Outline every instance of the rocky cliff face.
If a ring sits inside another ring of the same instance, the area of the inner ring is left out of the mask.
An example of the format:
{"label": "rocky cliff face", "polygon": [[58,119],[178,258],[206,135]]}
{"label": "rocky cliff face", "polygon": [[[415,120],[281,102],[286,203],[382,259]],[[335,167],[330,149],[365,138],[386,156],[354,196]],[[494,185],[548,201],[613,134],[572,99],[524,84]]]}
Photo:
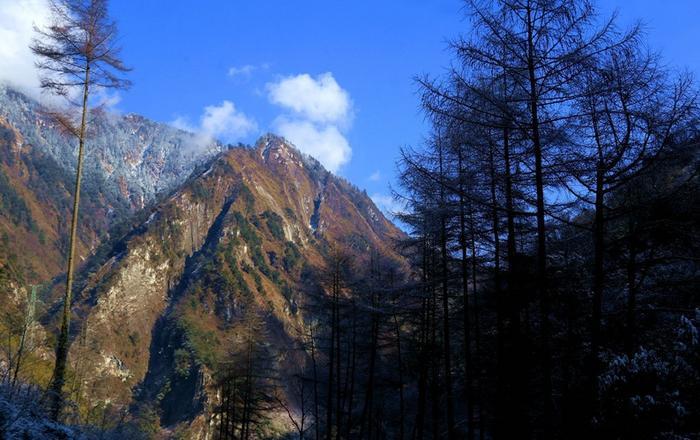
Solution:
{"label": "rocky cliff face", "polygon": [[304,278],[321,265],[334,245],[349,250],[359,260],[365,260],[373,249],[400,262],[391,242],[402,233],[384,218],[367,196],[348,183],[325,171],[316,161],[301,154],[283,139],[267,135],[253,148],[235,148],[223,153],[155,209],[146,221],[122,240],[95,273],[79,297],[77,308],[85,338],[73,345],[73,357],[83,359],[83,393],[95,402],[104,401],[125,405],[135,400],[159,407],[164,425],[197,421],[204,431],[207,408],[214,404],[209,379],[213,370],[226,353],[242,322],[252,316],[261,317],[269,344],[292,347],[303,318],[299,310],[309,287]]}

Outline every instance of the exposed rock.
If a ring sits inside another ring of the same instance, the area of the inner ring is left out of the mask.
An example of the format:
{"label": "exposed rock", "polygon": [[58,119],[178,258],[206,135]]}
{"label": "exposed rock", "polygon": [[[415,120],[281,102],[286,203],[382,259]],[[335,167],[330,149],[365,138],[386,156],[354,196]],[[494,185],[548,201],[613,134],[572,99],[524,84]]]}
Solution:
{"label": "exposed rock", "polygon": [[[186,150],[191,135],[134,115],[105,117],[96,123],[87,172],[79,254],[87,259],[74,305],[76,318],[73,327],[76,339],[71,348],[72,367],[84,378],[78,399],[95,405],[108,402],[115,408],[133,408],[134,402],[158,407],[165,428],[187,425],[192,438],[211,438],[212,411],[219,403],[212,374],[242,324],[252,317],[262,318],[261,336],[270,347],[291,347],[297,340],[308,289],[302,282],[302,272],[322,267],[331,247],[339,245],[355,255],[361,265],[368,262],[371,248],[401,263],[392,242],[403,234],[385,218],[363,191],[330,173],[281,137],[266,135],[252,148],[238,147],[222,152],[218,143],[196,153]],[[27,266],[39,268],[37,254],[47,261],[37,279],[45,280],[60,273],[64,264],[61,248],[70,207],[70,174],[75,158],[70,141],[58,134],[50,122],[38,116],[36,103],[8,89],[0,88],[0,165],[10,196],[25,203],[29,217],[0,215],[0,226],[15,239],[26,238],[36,253],[22,256]],[[134,214],[133,227],[106,243],[100,241],[111,225]],[[282,372],[303,358],[278,355],[276,362]],[[49,310],[46,322],[61,309],[58,301]],[[0,251],[18,253],[16,240]],[[58,175],[50,180],[42,171],[47,167]],[[171,195],[150,206],[166,190]],[[48,185],[55,190],[50,195],[41,189]],[[46,239],[40,244],[37,231],[42,231]]]}

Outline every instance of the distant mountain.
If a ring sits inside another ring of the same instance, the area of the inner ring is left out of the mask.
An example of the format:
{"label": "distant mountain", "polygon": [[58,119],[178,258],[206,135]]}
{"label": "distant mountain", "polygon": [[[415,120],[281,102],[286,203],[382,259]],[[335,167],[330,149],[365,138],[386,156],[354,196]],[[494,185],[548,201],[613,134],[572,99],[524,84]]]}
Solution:
{"label": "distant mountain", "polygon": [[[77,141],[61,132],[53,121],[45,116],[39,103],[14,89],[0,85],[0,237],[0,262],[15,261],[31,283],[44,282],[61,272],[64,262],[77,156]],[[155,200],[158,195],[170,191],[185,180],[196,167],[224,149],[220,143],[203,144],[196,135],[134,115],[98,114],[91,121],[91,135],[87,142],[81,215],[79,255],[83,260],[97,247],[114,224],[124,220]]]}

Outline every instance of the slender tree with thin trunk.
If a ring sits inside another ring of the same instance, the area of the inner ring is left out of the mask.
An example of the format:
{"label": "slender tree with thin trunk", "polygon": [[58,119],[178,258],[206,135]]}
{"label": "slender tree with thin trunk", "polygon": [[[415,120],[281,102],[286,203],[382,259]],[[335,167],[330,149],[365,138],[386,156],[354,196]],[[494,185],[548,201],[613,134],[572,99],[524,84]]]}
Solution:
{"label": "slender tree with thin trunk", "polygon": [[[76,244],[78,240],[80,189],[85,145],[88,133],[88,120],[91,94],[99,90],[127,88],[130,83],[120,75],[129,70],[121,60],[117,40],[117,25],[110,19],[107,0],[57,0],[50,3],[54,21],[45,29],[35,29],[39,37],[31,44],[31,49],[38,58],[37,67],[42,71],[41,88],[47,92],[65,98],[70,108],[64,111],[53,111],[49,113],[66,132],[78,138],[77,164],[66,274],[66,286],[52,382],[50,386],[50,412],[53,419],[58,420],[63,404],[63,389],[69,344],[70,319]],[[74,117],[79,113],[79,121]]]}

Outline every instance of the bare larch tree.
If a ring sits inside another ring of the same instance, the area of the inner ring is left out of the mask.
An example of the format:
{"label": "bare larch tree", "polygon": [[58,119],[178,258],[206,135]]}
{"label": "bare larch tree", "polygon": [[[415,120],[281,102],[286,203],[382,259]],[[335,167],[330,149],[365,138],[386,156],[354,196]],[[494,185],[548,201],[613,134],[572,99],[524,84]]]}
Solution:
{"label": "bare larch tree", "polygon": [[50,386],[50,412],[53,419],[58,419],[63,405],[63,389],[69,343],[69,334],[71,311],[71,296],[75,266],[75,253],[79,215],[80,188],[91,95],[97,91],[108,89],[122,89],[128,87],[130,83],[121,76],[129,70],[120,59],[120,51],[117,45],[117,26],[110,18],[107,0],[62,0],[51,2],[52,22],[46,29],[36,29],[38,36],[31,45],[31,49],[38,58],[36,65],[42,71],[41,88],[46,92],[64,98],[68,107],[59,111],[50,111],[49,115],[68,133],[78,138],[78,154],[66,277],[66,288],[52,382]]}

